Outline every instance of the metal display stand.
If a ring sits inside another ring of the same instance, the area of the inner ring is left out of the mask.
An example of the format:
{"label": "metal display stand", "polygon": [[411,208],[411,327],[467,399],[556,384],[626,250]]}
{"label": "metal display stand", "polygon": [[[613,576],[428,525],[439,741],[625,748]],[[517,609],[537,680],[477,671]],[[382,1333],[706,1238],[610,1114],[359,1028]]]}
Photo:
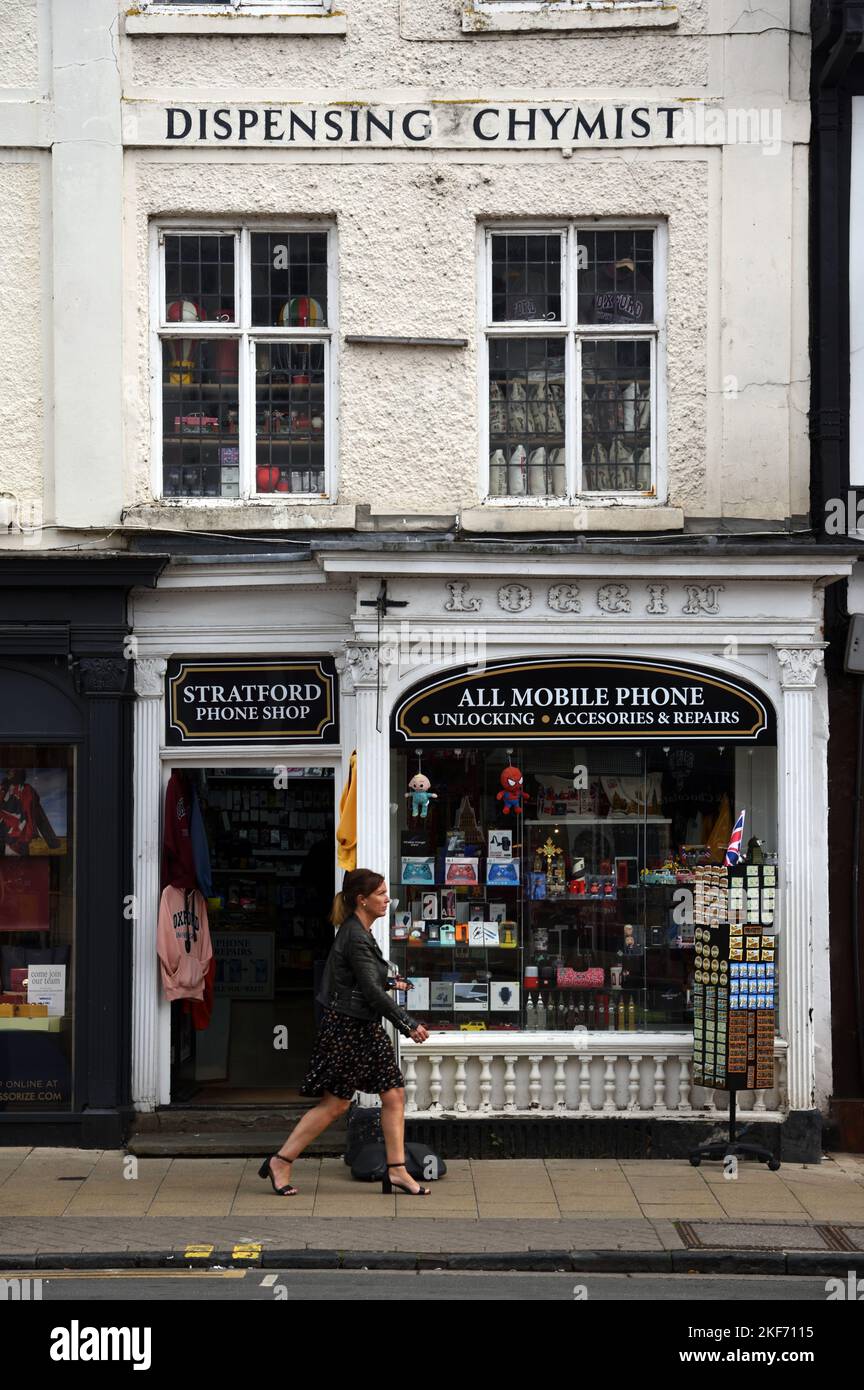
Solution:
{"label": "metal display stand", "polygon": [[713,1141],[694,1150],[688,1155],[691,1166],[698,1167],[704,1159],[722,1161],[729,1155],[736,1157],[752,1157],[767,1164],[770,1171],[777,1171],[781,1166],[781,1160],[764,1147],[754,1144],[738,1141],[736,1137],[736,1091],[732,1090],[729,1094],[729,1139]]}

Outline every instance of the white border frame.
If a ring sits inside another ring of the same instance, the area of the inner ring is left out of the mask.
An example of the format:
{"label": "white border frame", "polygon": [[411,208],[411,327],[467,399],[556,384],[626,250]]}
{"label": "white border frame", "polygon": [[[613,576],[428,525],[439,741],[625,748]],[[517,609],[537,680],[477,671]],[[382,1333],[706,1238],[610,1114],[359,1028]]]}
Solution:
{"label": "white border frame", "polygon": [[[478,493],[483,506],[544,508],[631,506],[652,507],[666,503],[668,481],[667,430],[667,300],[668,222],[655,218],[620,218],[481,221],[477,228],[478,362]],[[565,365],[569,381],[580,379],[582,342],[587,339],[621,337],[629,341],[646,339],[653,344],[651,414],[652,492],[582,492],[578,443],[581,436],[581,392],[565,390],[565,438],[565,442],[568,496],[564,498],[494,496],[489,492],[489,404],[488,385],[490,337],[565,336]],[[581,325],[577,322],[578,300],[577,252],[579,231],[650,230],[655,234],[654,319],[651,329],[638,331],[629,325]],[[491,236],[501,234],[541,235],[563,231],[568,265],[562,267],[562,321],[491,321]]]}
{"label": "white border frame", "polygon": [[468,33],[491,32],[581,30],[587,32],[605,32],[639,28],[666,28],[678,26],[679,20],[677,5],[658,0],[462,0],[462,31]]}
{"label": "white border frame", "polygon": [[[233,218],[168,218],[151,218],[149,239],[150,329],[151,493],[157,504],[182,507],[333,504],[337,495],[339,319],[337,224],[331,219],[248,220]],[[171,337],[189,336],[188,325],[166,325],[163,314],[165,297],[164,235],[179,234],[235,236],[235,321],[231,324],[203,322],[196,327],[193,337],[230,337],[247,346],[248,354],[238,353],[239,376],[238,399],[239,497],[165,496],[163,490],[162,340]],[[324,493],[257,493],[255,489],[255,392],[254,343],[284,341],[323,342],[325,353],[324,384]],[[251,325],[251,285],[251,237],[253,233],[287,234],[308,231],[326,232],[328,239],[327,262],[327,326],[323,328],[283,328]]]}
{"label": "white border frame", "polygon": [[207,16],[234,15],[238,13],[247,13],[251,15],[314,14],[328,14],[331,9],[331,0],[218,0],[210,5],[199,0],[192,0],[186,4],[173,0],[143,0],[142,7],[146,13],[163,15],[182,16],[186,15]]}

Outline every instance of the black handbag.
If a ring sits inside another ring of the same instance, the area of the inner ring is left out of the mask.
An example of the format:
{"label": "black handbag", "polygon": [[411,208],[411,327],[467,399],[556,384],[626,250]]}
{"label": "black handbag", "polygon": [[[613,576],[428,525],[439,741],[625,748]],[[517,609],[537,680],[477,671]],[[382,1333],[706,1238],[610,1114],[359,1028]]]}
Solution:
{"label": "black handbag", "polygon": [[361,1106],[354,1102],[350,1107],[347,1124],[347,1140],[344,1162],[351,1167],[361,1150],[368,1146],[378,1144],[383,1147],[383,1138],[380,1119],[382,1110],[376,1106]]}
{"label": "black handbag", "polygon": [[[424,1145],[416,1142],[407,1142],[405,1146],[405,1165],[410,1175],[418,1182],[434,1181],[446,1175],[446,1163]],[[381,1182],[387,1172],[385,1147],[383,1141],[366,1144],[356,1155],[351,1164],[352,1177],[356,1180],[367,1182]]]}

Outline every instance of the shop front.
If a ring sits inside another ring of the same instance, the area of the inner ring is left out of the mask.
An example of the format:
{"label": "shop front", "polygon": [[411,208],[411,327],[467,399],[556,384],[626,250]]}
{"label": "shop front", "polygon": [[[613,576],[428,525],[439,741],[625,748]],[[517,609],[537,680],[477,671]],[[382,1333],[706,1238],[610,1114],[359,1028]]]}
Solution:
{"label": "shop front", "polygon": [[[547,544],[529,560],[467,543],[385,551],[371,536],[365,548],[320,539],[302,564],[239,562],[201,585],[195,564],[172,564],[156,592],[136,597],[136,890],[133,1090],[137,1110],[207,1103],[279,1102],[295,1094],[314,1028],[315,977],[330,939],[324,912],[338,874],[334,831],[352,750],[356,750],[357,864],[386,873],[394,909],[376,930],[381,947],[412,981],[409,1006],[431,1032],[426,1044],[399,1041],[410,1130],[447,1152],[681,1154],[726,1120],[729,1078],[711,991],[735,991],[758,1022],[758,1056],[745,1053],[737,1104],[764,1143],[787,1159],[816,1157],[830,1085],[827,889],[833,867],[826,831],[826,704],[822,668],[824,587],[847,573],[848,562],[824,551],[756,553],[743,545],[715,553],[620,546],[588,555]],[[173,772],[183,775],[202,806],[211,874],[208,904],[218,980],[209,1029],[196,1032],[182,1005],[163,999],[155,947],[165,796]],[[268,726],[274,683],[301,685],[301,673],[259,668],[317,664],[331,683],[336,721],[322,740],[321,725]],[[743,811],[738,882],[747,928],[730,946],[723,972],[706,944],[726,853]]]}
{"label": "shop front", "polygon": [[[359,862],[387,866],[394,911],[384,946],[412,984],[407,1005],[431,1032],[423,1045],[400,1040],[411,1130],[452,1154],[544,1151],[669,1155],[685,1152],[727,1117],[726,1029],[713,1018],[718,988],[758,1019],[759,1048],[744,1049],[738,1104],[772,1150],[787,1157],[817,1154],[829,1076],[826,888],[831,865],[825,833],[825,716],[820,625],[823,586],[836,576],[836,562],[754,558],[751,553],[713,561],[683,557],[667,567],[621,556],[610,581],[599,558],[535,560],[530,580],[501,582],[501,560],[429,557],[404,568],[387,558],[388,597],[405,605],[374,634],[358,605],[353,662],[358,748]],[[740,904],[741,928],[722,967],[705,944],[720,886]],[[724,862],[742,812],[741,865],[729,875]],[[378,593],[381,571],[367,583],[358,557],[360,605]],[[323,565],[338,572],[345,561],[326,556]]]}
{"label": "shop front", "polygon": [[[143,906],[136,937],[133,1085],[136,1110],[213,1111],[250,1107],[289,1107],[296,1102],[318,1022],[314,995],[332,939],[328,919],[336,878],[336,827],[346,725],[333,646],[338,650],[328,630],[348,601],[339,593],[313,596],[298,583],[285,608],[298,619],[274,632],[271,609],[282,585],[316,577],[277,565],[269,575],[270,590],[262,593],[260,566],[237,566],[225,590],[213,574],[204,594],[175,566],[163,594],[138,596],[135,607],[138,703],[136,734],[136,889]],[[197,893],[192,950],[200,950],[197,931],[206,929],[212,964],[202,1000],[165,987],[171,971],[159,964],[164,952],[156,926],[167,903],[190,903]],[[188,815],[197,832],[193,879],[183,877],[170,852],[172,828]],[[319,626],[303,621],[317,612]]]}
{"label": "shop front", "polygon": [[127,601],[130,588],[154,583],[163,560],[113,555],[82,557],[57,554],[7,557],[2,578],[14,596],[0,629],[0,1012],[0,1144],[105,1147],[119,1144],[129,1112],[129,1001],[131,989],[131,741],[133,692],[128,648]]}

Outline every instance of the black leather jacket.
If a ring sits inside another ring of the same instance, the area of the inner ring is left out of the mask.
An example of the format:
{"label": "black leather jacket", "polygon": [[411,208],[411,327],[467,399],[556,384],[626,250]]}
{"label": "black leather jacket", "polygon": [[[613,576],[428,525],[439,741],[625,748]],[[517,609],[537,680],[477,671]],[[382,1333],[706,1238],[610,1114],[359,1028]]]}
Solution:
{"label": "black leather jacket", "polygon": [[327,961],[318,998],[320,1003],[338,1013],[367,1021],[379,1021],[384,1016],[406,1037],[419,1025],[386,993],[386,982],[392,972],[373,935],[352,915],[343,922],[338,931]]}

